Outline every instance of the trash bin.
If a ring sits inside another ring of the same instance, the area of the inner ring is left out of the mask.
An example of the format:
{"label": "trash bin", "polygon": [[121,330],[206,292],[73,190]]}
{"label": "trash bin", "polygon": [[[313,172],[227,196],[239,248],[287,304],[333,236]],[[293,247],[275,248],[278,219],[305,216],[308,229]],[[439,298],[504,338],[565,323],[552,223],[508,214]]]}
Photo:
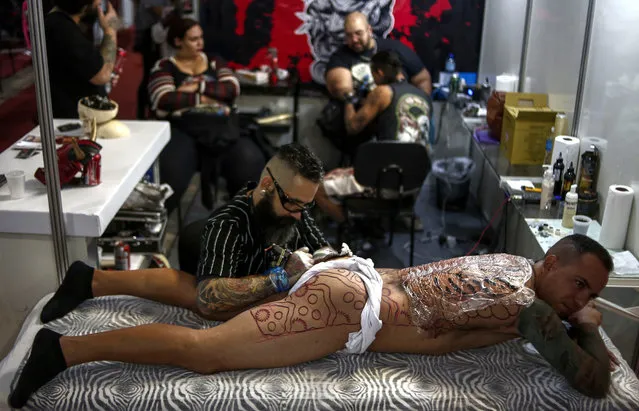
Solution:
{"label": "trash bin", "polygon": [[431,172],[436,178],[436,203],[438,208],[453,211],[460,211],[465,209],[469,193],[470,179],[476,165],[472,159],[465,157],[453,157],[434,161],[432,167]]}

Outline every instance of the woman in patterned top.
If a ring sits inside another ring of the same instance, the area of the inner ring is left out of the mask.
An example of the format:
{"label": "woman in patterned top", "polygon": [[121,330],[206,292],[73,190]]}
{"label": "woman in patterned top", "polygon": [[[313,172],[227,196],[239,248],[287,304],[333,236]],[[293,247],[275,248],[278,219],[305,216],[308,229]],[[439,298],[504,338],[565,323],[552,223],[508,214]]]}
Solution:
{"label": "woman in patterned top", "polygon": [[[602,318],[591,302],[605,286],[613,266],[611,255],[600,245],[586,236],[575,234],[564,238],[550,248],[543,259],[534,263],[521,257],[503,254],[462,257],[405,269],[373,269],[372,262],[356,257],[334,259],[312,267],[297,281],[286,298],[250,308],[223,324],[209,329],[193,329],[165,324],[151,324],[81,336],[63,336],[45,327],[37,334],[28,360],[9,399],[11,406],[18,408],[24,405],[32,393],[68,367],[94,361],[115,361],[178,366],[205,374],[237,369],[282,367],[317,359],[343,349],[351,354],[367,351],[425,354],[433,355],[495,344],[512,338],[523,337],[530,341],[540,354],[578,390],[588,396],[603,397],[609,391],[611,362],[616,361],[609,354],[598,330]],[[567,331],[562,320],[569,321],[572,327]]]}
{"label": "woman in patterned top", "polygon": [[[197,170],[198,157],[202,163],[207,163],[207,159],[198,156],[202,149],[196,144],[196,139],[181,128],[179,122],[173,121],[174,113],[203,104],[216,105],[225,113],[229,112],[240,92],[240,85],[233,72],[220,57],[208,55],[202,51],[204,46],[202,29],[194,19],[182,18],[174,21],[169,28],[167,36],[167,43],[176,49],[175,55],[158,61],[152,70],[148,86],[152,110],[157,118],[172,120],[171,140],[160,157],[160,176],[173,187],[176,194],[169,199],[176,203],[188,185],[191,177]],[[249,138],[240,138],[218,156],[220,163],[222,176],[226,179],[229,193],[231,197],[249,181],[258,179],[265,164],[264,155],[256,144]],[[203,176],[203,181],[207,181],[209,176]]]}

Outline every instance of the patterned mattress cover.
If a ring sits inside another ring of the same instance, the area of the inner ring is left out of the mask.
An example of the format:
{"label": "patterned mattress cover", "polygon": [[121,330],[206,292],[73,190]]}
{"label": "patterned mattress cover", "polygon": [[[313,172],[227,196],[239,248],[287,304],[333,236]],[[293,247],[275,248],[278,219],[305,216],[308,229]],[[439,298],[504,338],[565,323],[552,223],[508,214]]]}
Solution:
{"label": "patterned mattress cover", "polygon": [[[639,410],[639,381],[625,361],[613,374],[613,387],[605,400],[593,400],[578,393],[540,357],[527,351],[523,340],[515,340],[490,347],[435,357],[418,355],[368,353],[361,355],[335,354],[323,359],[286,368],[229,372],[206,376],[167,366],[147,366],[108,362],[86,364],[67,370],[34,394],[25,409],[70,410],[185,410],[205,409],[226,410],[476,410]],[[65,317],[46,326],[66,335],[79,335],[157,322],[200,328],[214,327],[217,323],[203,320],[189,311],[133,297],[118,296],[89,300]],[[38,319],[39,312],[50,296],[40,301],[28,318],[12,351],[0,364],[0,409],[6,408],[7,393],[15,381],[16,372],[24,362],[35,333],[43,326]],[[604,333],[607,344],[620,359],[618,352]]]}

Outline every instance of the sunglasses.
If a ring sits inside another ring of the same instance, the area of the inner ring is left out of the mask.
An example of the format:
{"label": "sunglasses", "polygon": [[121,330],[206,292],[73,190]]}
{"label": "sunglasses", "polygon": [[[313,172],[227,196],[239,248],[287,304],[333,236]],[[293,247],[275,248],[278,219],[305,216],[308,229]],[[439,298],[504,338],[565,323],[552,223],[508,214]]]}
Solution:
{"label": "sunglasses", "polygon": [[315,204],[315,200],[308,203],[304,203],[298,200],[293,199],[288,196],[281,187],[277,181],[268,167],[266,169],[272,180],[277,191],[282,207],[286,210],[293,213],[302,212],[311,209]]}

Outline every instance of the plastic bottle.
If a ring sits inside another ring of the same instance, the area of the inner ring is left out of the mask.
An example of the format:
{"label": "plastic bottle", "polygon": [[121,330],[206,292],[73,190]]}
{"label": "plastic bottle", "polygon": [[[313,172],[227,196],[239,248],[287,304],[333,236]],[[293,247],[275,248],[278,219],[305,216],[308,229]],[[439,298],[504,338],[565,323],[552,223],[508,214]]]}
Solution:
{"label": "plastic bottle", "polygon": [[562,200],[565,200],[566,196],[566,195],[570,190],[571,186],[575,183],[576,175],[574,168],[572,161],[564,175],[563,179],[562,192]]}
{"label": "plastic bottle", "polygon": [[565,203],[563,211],[562,222],[562,226],[566,228],[572,228],[574,224],[573,222],[573,218],[576,214],[576,211],[578,202],[577,185],[572,183],[570,190],[566,195]]}
{"label": "plastic bottle", "polygon": [[546,211],[550,209],[553,195],[554,181],[553,172],[550,165],[544,166],[544,171],[542,181],[542,188],[540,202],[540,211]]}
{"label": "plastic bottle", "polygon": [[555,127],[552,127],[547,137],[546,141],[545,150],[545,154],[543,164],[551,164],[552,158],[552,153],[554,141],[554,139],[556,135]]}
{"label": "plastic bottle", "polygon": [[450,53],[445,63],[445,71],[449,73],[451,73],[455,72],[456,68],[456,64],[453,53]]}
{"label": "plastic bottle", "polygon": [[561,196],[562,186],[562,178],[563,174],[564,166],[562,155],[562,153],[559,153],[559,156],[553,166],[553,175],[555,183],[554,184],[554,188],[553,192],[554,196]]}

